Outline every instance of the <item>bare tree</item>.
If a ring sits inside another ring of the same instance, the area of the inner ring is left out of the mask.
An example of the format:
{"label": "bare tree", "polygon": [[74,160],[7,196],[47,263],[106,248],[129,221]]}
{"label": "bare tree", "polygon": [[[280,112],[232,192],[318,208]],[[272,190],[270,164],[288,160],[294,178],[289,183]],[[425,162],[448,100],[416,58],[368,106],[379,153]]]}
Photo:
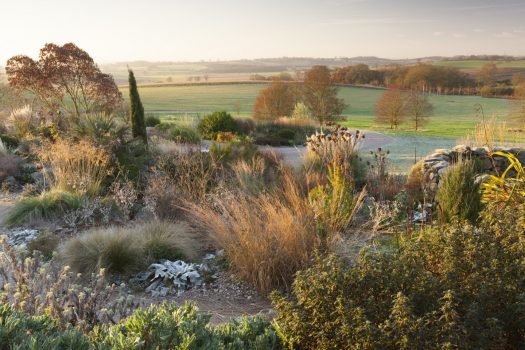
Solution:
{"label": "bare tree", "polygon": [[495,63],[488,63],[484,65],[483,65],[479,71],[478,74],[478,80],[485,86],[490,87],[494,86],[494,85],[496,81],[496,76],[498,69]]}
{"label": "bare tree", "polygon": [[429,117],[432,115],[434,107],[429,101],[427,96],[425,94],[421,93],[416,90],[412,90],[406,97],[405,102],[405,110],[407,115],[413,123],[416,132],[420,127],[427,123]]}
{"label": "bare tree", "polygon": [[391,88],[387,90],[377,102],[375,108],[375,122],[382,124],[388,124],[391,129],[397,129],[400,124],[402,123],[405,118],[405,111],[404,100],[401,91],[397,88]]}

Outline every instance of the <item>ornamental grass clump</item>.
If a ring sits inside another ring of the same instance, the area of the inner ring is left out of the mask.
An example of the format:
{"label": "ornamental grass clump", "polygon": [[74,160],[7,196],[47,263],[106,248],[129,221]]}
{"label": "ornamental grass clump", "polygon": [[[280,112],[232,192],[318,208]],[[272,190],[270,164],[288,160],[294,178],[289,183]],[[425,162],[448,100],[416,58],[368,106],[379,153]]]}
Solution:
{"label": "ornamental grass clump", "polygon": [[320,241],[317,235],[314,215],[300,187],[292,173],[285,173],[280,187],[269,193],[253,195],[239,193],[217,196],[212,207],[193,207],[199,222],[211,233],[211,237],[219,247],[223,248],[231,265],[241,278],[263,293],[267,293],[274,289],[290,289],[295,273],[310,265],[312,255],[319,246]]}
{"label": "ornamental grass clump", "polygon": [[327,178],[328,184],[324,185],[319,185],[309,192],[309,201],[310,205],[313,210],[317,224],[318,235],[324,240],[329,236],[336,234],[343,234],[350,226],[356,214],[363,204],[366,194],[366,189],[364,189],[358,194],[356,194],[353,179],[344,173],[343,168],[335,163],[328,167],[328,173]]}
{"label": "ornamental grass clump", "polygon": [[82,196],[75,193],[66,192],[57,190],[53,190],[44,192],[37,196],[24,197],[16,203],[15,207],[9,212],[4,224],[11,226],[23,223],[35,223],[42,220],[51,221],[59,219],[63,217],[69,212],[77,210],[81,208],[83,200]]}
{"label": "ornamental grass clump", "polygon": [[443,223],[451,222],[454,219],[467,220],[474,225],[477,221],[481,207],[480,185],[475,181],[477,166],[475,162],[471,160],[466,161],[460,161],[448,168],[441,180],[436,199],[438,203],[438,214],[439,220]]}
{"label": "ornamental grass clump", "polygon": [[42,146],[38,152],[38,156],[43,164],[44,168],[49,168],[50,172],[45,173],[46,180],[48,181],[52,189],[77,193],[83,195],[97,195],[103,190],[103,184],[107,177],[111,173],[110,156],[105,150],[95,146],[90,142],[82,140],[77,142],[73,142],[65,140],[58,140],[54,143],[46,144]]}
{"label": "ornamental grass clump", "polygon": [[76,272],[91,273],[101,268],[113,273],[121,273],[135,271],[146,268],[150,264],[164,259],[173,260],[196,260],[200,255],[200,244],[197,240],[194,231],[188,226],[181,223],[172,223],[157,221],[153,221],[132,227],[115,227],[97,228],[89,230],[79,236],[71,238],[62,245],[59,250],[59,257]]}

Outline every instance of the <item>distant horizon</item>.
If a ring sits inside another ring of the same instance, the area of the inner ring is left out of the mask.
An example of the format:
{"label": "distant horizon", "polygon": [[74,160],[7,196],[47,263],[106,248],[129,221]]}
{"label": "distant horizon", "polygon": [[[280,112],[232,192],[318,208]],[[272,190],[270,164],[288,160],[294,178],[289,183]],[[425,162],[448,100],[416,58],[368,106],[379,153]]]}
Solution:
{"label": "distant horizon", "polygon": [[525,56],[525,3],[521,0],[395,0],[223,0],[201,0],[188,2],[184,0],[93,0],[89,2],[62,0],[28,0],[24,2],[7,0],[2,5],[4,16],[0,24],[0,32],[7,33],[0,42],[0,61],[3,65],[8,58],[20,54],[36,58],[41,47],[48,42],[59,44],[73,42],[91,55],[95,61],[105,63],[134,61],[171,62],[226,61],[267,57],[352,57],[365,55],[396,59],[404,59],[414,57],[449,56],[490,52],[500,55]]}
{"label": "distant horizon", "polygon": [[525,59],[525,55],[507,55],[487,53],[483,53],[479,54],[459,54],[450,56],[438,55],[411,57],[391,57],[368,55],[344,56],[335,56],[331,57],[327,56],[273,56],[249,58],[213,59],[182,60],[141,60],[143,59],[131,60],[105,61],[96,62],[100,64],[113,64],[138,62],[159,63],[209,63],[224,62],[247,61],[282,59],[310,59],[329,60],[346,59],[373,58],[396,61],[397,60],[413,60],[437,58],[446,59],[451,59],[472,56],[493,56],[508,57],[514,59]]}

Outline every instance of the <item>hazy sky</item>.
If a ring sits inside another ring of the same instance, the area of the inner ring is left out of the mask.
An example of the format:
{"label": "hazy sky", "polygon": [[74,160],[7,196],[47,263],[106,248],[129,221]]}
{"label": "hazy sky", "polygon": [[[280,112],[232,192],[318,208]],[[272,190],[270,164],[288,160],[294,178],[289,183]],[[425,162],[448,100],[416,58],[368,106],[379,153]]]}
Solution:
{"label": "hazy sky", "polygon": [[121,60],[207,60],[291,56],[327,57],[369,55],[393,58],[404,58],[437,55],[478,54],[483,53],[525,55],[525,0],[235,0],[0,0],[0,66],[14,54],[26,54],[36,57],[39,49],[46,42],[63,43],[71,41],[87,51],[99,62],[109,62]]}

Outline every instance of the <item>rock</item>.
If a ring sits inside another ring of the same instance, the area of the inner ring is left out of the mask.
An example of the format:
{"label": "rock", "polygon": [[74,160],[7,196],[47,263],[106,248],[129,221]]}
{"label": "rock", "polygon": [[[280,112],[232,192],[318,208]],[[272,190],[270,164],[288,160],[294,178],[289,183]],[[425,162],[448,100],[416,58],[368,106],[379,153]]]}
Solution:
{"label": "rock", "polygon": [[445,161],[441,161],[434,164],[433,164],[432,168],[438,171],[441,169],[448,167],[450,164],[449,162]]}
{"label": "rock", "polygon": [[469,146],[465,145],[458,145],[454,147],[453,146],[452,151],[459,153],[469,153],[471,152],[471,148]]}
{"label": "rock", "polygon": [[31,241],[37,238],[39,234],[39,231],[35,229],[30,229],[17,228],[8,230],[4,233],[7,238],[7,243],[13,247],[20,246],[24,247]]}
{"label": "rock", "polygon": [[492,159],[487,157],[483,159],[483,169],[486,171],[488,171],[492,169],[493,167]]}
{"label": "rock", "polygon": [[444,161],[448,161],[445,157],[444,155],[432,155],[430,156],[424,160],[424,163],[427,164],[431,163]]}
{"label": "rock", "polygon": [[472,149],[472,153],[477,156],[482,157],[487,155],[487,151],[486,149],[481,147],[477,147],[477,148]]}

